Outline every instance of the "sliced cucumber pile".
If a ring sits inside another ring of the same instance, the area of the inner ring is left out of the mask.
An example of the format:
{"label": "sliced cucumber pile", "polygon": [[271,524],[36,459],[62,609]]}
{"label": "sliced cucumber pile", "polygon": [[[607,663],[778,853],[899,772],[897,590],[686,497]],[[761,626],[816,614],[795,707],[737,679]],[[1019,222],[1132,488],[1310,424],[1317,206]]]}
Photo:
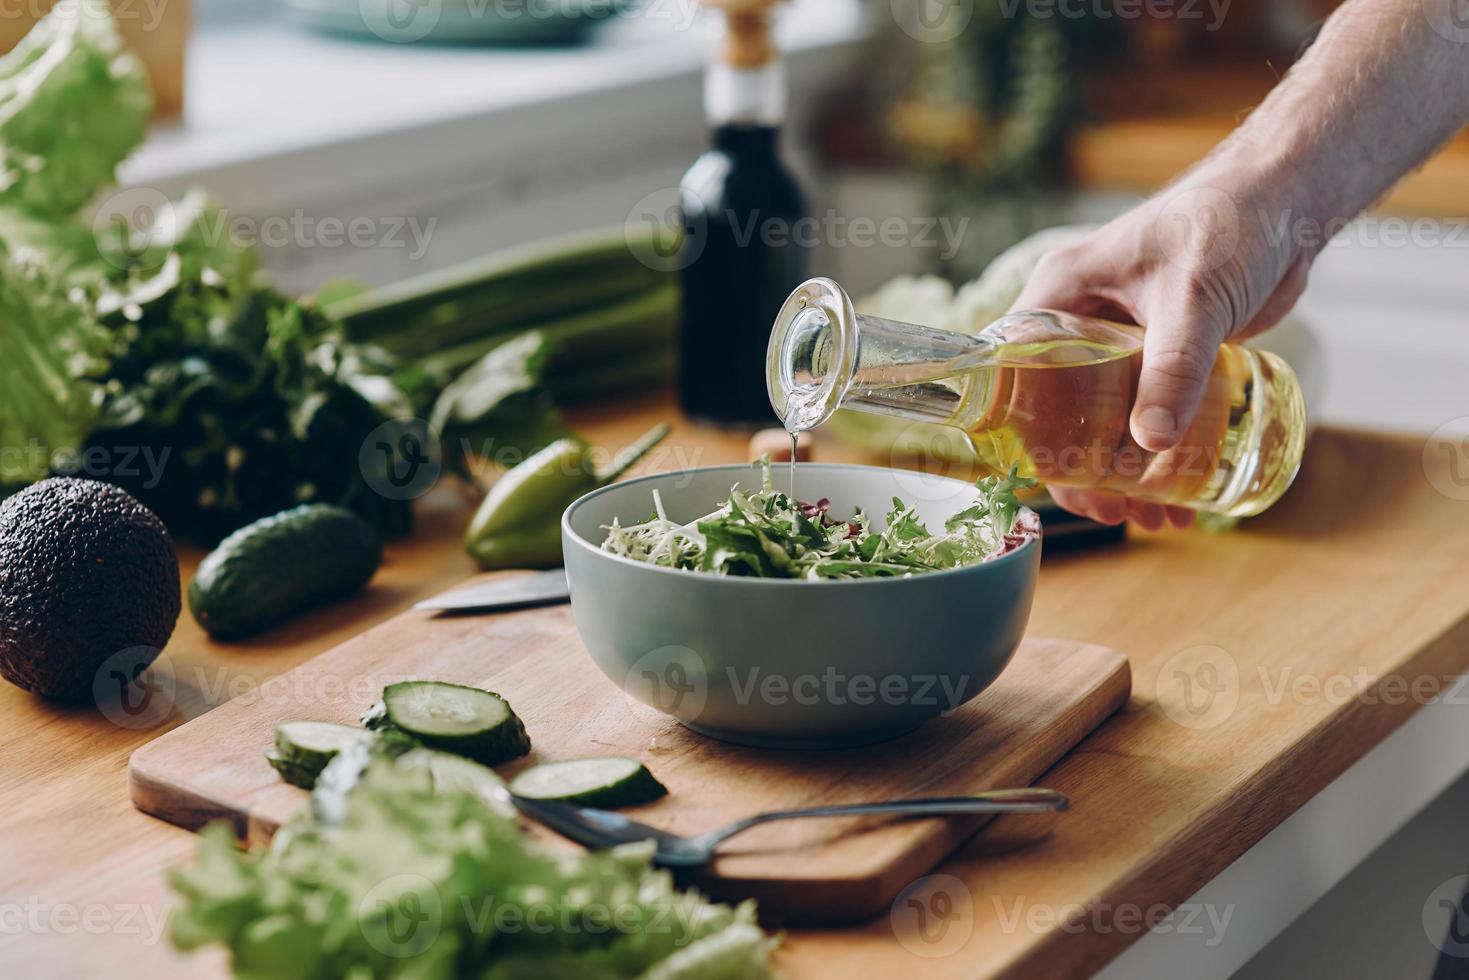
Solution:
{"label": "sliced cucumber pile", "polygon": [[495,693],[467,686],[435,681],[404,681],[384,688],[381,716],[367,719],[366,723],[377,729],[392,728],[407,734],[429,747],[464,756],[489,766],[527,754],[532,745],[522,723],[504,699]]}
{"label": "sliced cucumber pile", "polygon": [[567,760],[534,766],[514,777],[510,783],[510,790],[517,795],[532,799],[556,801],[591,807],[612,808],[646,803],[665,795],[667,790],[642,763],[630,758],[603,757]]}
{"label": "sliced cucumber pile", "polygon": [[495,811],[512,819],[518,817],[518,812],[511,801],[503,779],[487,767],[464,757],[426,748],[416,748],[397,757],[396,764],[402,767],[428,770],[435,790],[460,790],[474,794]]}
{"label": "sliced cucumber pile", "polygon": [[266,753],[267,760],[287,782],[308,789],[313,788],[321,772],[341,750],[351,745],[368,744],[373,741],[374,735],[365,729],[335,723],[312,721],[286,721],[276,724],[274,734],[274,749]]}

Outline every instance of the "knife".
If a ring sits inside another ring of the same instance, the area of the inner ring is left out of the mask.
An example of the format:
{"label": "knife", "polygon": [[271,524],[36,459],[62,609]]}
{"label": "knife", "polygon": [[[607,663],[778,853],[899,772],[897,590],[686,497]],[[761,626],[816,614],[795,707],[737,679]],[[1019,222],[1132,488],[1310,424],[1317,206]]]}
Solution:
{"label": "knife", "polygon": [[560,568],[542,572],[503,578],[477,586],[450,591],[415,604],[413,609],[462,612],[485,612],[559,603],[570,600],[570,591],[565,569]]}

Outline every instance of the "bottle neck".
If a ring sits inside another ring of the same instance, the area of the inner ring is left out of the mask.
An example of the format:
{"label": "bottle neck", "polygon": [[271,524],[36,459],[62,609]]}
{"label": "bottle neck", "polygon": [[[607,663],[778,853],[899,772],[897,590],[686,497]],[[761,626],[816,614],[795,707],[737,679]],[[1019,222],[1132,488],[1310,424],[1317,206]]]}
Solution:
{"label": "bottle neck", "polygon": [[715,129],[735,127],[741,128],[778,127],[785,122],[787,103],[787,90],[783,64],[779,59],[773,58],[763,64],[751,67],[742,67],[720,62],[711,65],[705,75],[704,98],[706,118]]}
{"label": "bottle neck", "polygon": [[732,157],[758,160],[777,157],[780,129],[771,125],[726,123],[716,126],[712,132],[713,147]]}

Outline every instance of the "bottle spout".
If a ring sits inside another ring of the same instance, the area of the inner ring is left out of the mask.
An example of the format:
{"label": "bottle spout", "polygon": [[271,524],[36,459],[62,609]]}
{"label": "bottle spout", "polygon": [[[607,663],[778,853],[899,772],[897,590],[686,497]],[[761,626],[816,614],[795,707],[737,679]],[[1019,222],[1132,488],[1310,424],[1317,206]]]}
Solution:
{"label": "bottle spout", "polygon": [[767,387],[772,407],[790,432],[806,431],[827,421],[841,406],[923,421],[943,422],[952,417],[958,392],[951,379],[990,361],[995,345],[991,340],[857,313],[845,289],[828,278],[809,279],[790,294],[777,315],[767,351]]}
{"label": "bottle spout", "polygon": [[774,410],[789,432],[805,431],[826,422],[840,406],[855,376],[858,346],[857,317],[850,298],[840,285],[827,278],[813,278],[801,284],[790,294],[777,314],[767,351],[767,390]]}

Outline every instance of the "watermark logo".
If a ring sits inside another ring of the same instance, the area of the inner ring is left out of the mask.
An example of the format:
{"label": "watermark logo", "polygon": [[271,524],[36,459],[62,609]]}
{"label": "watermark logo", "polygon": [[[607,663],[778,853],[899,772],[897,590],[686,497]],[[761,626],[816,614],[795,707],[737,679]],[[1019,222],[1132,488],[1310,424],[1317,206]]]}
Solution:
{"label": "watermark logo", "polygon": [[364,25],[371,33],[383,40],[394,43],[410,43],[422,40],[432,33],[438,25],[443,13],[443,0],[358,0],[359,14]]}
{"label": "watermark logo", "polygon": [[1421,460],[1423,471],[1432,488],[1447,498],[1457,501],[1469,501],[1469,417],[1460,417],[1441,425],[1429,436],[1424,445]]}
{"label": "watermark logo", "polygon": [[359,447],[359,467],[365,482],[379,495],[391,500],[412,500],[428,492],[436,483],[442,471],[442,456],[437,436],[427,421],[416,418],[388,420],[371,431]]}
{"label": "watermark logo", "polygon": [[1458,44],[1469,43],[1469,0],[1422,0],[1422,12],[1431,29],[1445,39]]}
{"label": "watermark logo", "polygon": [[107,261],[118,267],[133,267],[142,261],[151,249],[173,240],[178,218],[176,206],[166,194],[154,187],[136,186],[117,191],[101,202],[93,216],[92,229],[94,240],[103,245],[102,252]]}
{"label": "watermark logo", "polygon": [[1462,874],[1444,881],[1433,890],[1425,901],[1421,911],[1421,922],[1429,942],[1446,955],[1457,958],[1469,958],[1469,874]]}
{"label": "watermark logo", "polygon": [[676,644],[659,647],[639,657],[626,672],[622,686],[624,692],[637,702],[684,722],[697,721],[706,706],[709,690],[709,671],[704,658],[691,648]]}
{"label": "watermark logo", "polygon": [[177,683],[169,658],[155,647],[140,645],[119,650],[102,662],[93,677],[93,698],[101,714],[118,727],[131,730],[147,730],[163,724],[173,712],[177,694]]}
{"label": "watermark logo", "polygon": [[925,43],[947,43],[959,37],[973,20],[975,12],[974,0],[890,0],[891,13],[896,24],[905,34],[917,41]]}
{"label": "watermark logo", "polygon": [[893,478],[898,490],[897,496],[907,505],[948,501],[953,501],[955,512],[968,505],[974,498],[973,483],[965,479],[968,489],[956,489],[953,480],[967,475],[967,468],[951,462],[940,452],[934,452],[931,446],[917,446],[915,451],[923,455],[903,460],[906,465],[895,467]]}
{"label": "watermark logo", "polygon": [[1237,661],[1223,648],[1212,645],[1195,645],[1181,650],[1168,658],[1160,668],[1156,682],[1156,697],[1165,714],[1177,724],[1190,729],[1211,729],[1223,723],[1234,714],[1240,695],[1240,671]]}
{"label": "watermark logo", "polygon": [[889,917],[893,933],[904,949],[917,956],[929,959],[947,957],[959,952],[968,942],[974,930],[973,897],[964,882],[953,875],[935,874],[918,879],[902,890],[892,904]]}
{"label": "watermark logo", "polygon": [[428,950],[440,934],[444,920],[442,900],[434,883],[422,875],[406,873],[393,876],[380,882],[364,894],[358,906],[358,920],[364,938],[373,949],[386,956],[405,959],[417,956]]}
{"label": "watermark logo", "polygon": [[624,239],[633,256],[647,268],[665,272],[678,271],[692,264],[702,253],[707,243],[707,235],[704,225],[692,226],[685,221],[680,189],[671,187],[653,191],[637,201],[629,211],[624,221]]}
{"label": "watermark logo", "polygon": [[1223,190],[1211,187],[1194,187],[1171,194],[1163,201],[1154,221],[1154,230],[1160,251],[1172,262],[1191,272],[1210,271],[1220,268],[1233,259],[1238,251],[1241,238],[1241,222],[1238,208],[1233,198]]}

